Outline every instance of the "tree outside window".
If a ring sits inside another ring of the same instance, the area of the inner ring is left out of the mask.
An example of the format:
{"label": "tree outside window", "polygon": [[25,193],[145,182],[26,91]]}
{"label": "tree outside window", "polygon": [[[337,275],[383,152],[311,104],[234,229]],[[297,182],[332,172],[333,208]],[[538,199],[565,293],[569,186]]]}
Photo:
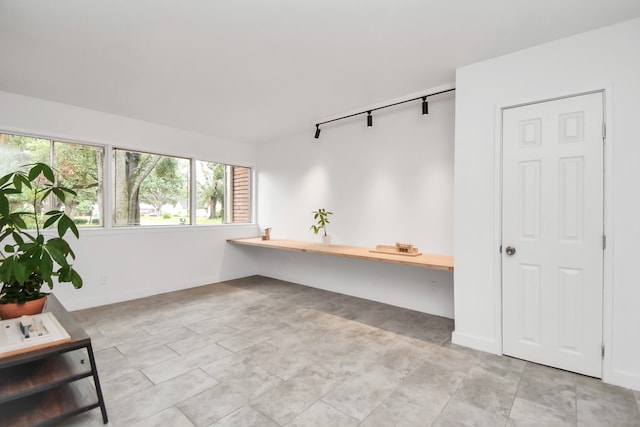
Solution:
{"label": "tree outside window", "polygon": [[114,149],[115,204],[114,209],[114,226],[177,225],[183,225],[190,224],[190,199],[189,195],[190,171],[190,161],[187,159],[119,149]]}
{"label": "tree outside window", "polygon": [[196,224],[219,224],[223,222],[224,215],[225,181],[225,168],[223,164],[210,162],[196,161],[196,172],[197,192],[196,197],[198,208],[196,219]]}
{"label": "tree outside window", "polygon": [[[77,196],[67,199],[63,206],[48,206],[46,200],[42,205],[35,207],[39,212],[43,213],[52,208],[63,210],[78,226],[102,226],[102,218],[103,200],[102,193],[104,148],[100,147],[64,142],[54,142],[48,139],[20,135],[0,134],[0,175],[4,175],[21,167],[38,162],[45,163],[53,167],[57,174],[60,184],[77,192]],[[26,209],[32,209],[26,201],[16,198],[11,202],[17,205],[23,204]]]}
{"label": "tree outside window", "polygon": [[53,166],[58,175],[58,179],[61,185],[74,190],[78,195],[67,198],[64,208],[66,214],[72,218],[77,225],[85,225],[102,226],[103,217],[103,178],[104,148],[92,146],[54,142],[54,157]]}

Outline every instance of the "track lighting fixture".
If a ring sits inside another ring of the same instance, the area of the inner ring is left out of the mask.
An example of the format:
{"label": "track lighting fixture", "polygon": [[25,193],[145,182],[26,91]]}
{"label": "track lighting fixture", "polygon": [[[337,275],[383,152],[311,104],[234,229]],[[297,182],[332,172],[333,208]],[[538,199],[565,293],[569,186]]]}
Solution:
{"label": "track lighting fixture", "polygon": [[367,127],[372,127],[373,123],[372,116],[372,112],[378,110],[394,106],[421,99],[422,101],[422,114],[426,116],[429,112],[427,97],[433,96],[449,92],[455,91],[455,88],[451,88],[422,96],[401,101],[363,111],[324,121],[316,123],[316,127],[315,138],[318,139],[320,134],[320,130],[319,126],[325,124],[367,113]]}

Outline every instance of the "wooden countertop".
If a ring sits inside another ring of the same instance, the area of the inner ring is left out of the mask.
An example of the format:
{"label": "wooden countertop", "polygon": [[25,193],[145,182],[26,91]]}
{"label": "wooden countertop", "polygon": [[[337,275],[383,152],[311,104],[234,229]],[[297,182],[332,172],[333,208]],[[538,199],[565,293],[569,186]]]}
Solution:
{"label": "wooden countertop", "polygon": [[410,256],[370,252],[369,248],[335,245],[325,246],[320,243],[302,241],[284,240],[263,240],[259,237],[255,238],[227,239],[228,243],[283,250],[308,253],[328,255],[389,263],[412,266],[430,269],[449,271],[454,271],[453,256],[422,254],[418,256]]}

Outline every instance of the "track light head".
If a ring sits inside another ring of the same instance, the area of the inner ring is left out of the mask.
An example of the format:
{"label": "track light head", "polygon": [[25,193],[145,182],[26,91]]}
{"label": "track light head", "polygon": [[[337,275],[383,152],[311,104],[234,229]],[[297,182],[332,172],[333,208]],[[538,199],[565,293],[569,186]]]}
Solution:
{"label": "track light head", "polygon": [[427,99],[426,95],[425,97],[422,97],[422,113],[423,115],[427,115],[429,113],[428,108],[428,103],[426,99]]}
{"label": "track light head", "polygon": [[368,127],[372,127],[373,124],[372,119],[371,111],[367,111],[367,125]]}
{"label": "track light head", "polygon": [[321,129],[319,128],[319,124],[316,124],[315,139],[318,139],[320,135]]}

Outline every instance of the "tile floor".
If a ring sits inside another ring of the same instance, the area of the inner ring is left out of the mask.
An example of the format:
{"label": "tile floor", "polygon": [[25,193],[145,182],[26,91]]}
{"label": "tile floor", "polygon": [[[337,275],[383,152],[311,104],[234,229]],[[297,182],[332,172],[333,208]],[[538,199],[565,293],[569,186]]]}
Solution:
{"label": "tile floor", "polygon": [[[478,352],[449,343],[454,321],[268,278],[256,276],[72,313],[92,337],[111,426],[264,426],[640,426],[640,393],[604,384],[598,380],[514,359]],[[102,426],[98,409],[64,422],[65,426]]]}

